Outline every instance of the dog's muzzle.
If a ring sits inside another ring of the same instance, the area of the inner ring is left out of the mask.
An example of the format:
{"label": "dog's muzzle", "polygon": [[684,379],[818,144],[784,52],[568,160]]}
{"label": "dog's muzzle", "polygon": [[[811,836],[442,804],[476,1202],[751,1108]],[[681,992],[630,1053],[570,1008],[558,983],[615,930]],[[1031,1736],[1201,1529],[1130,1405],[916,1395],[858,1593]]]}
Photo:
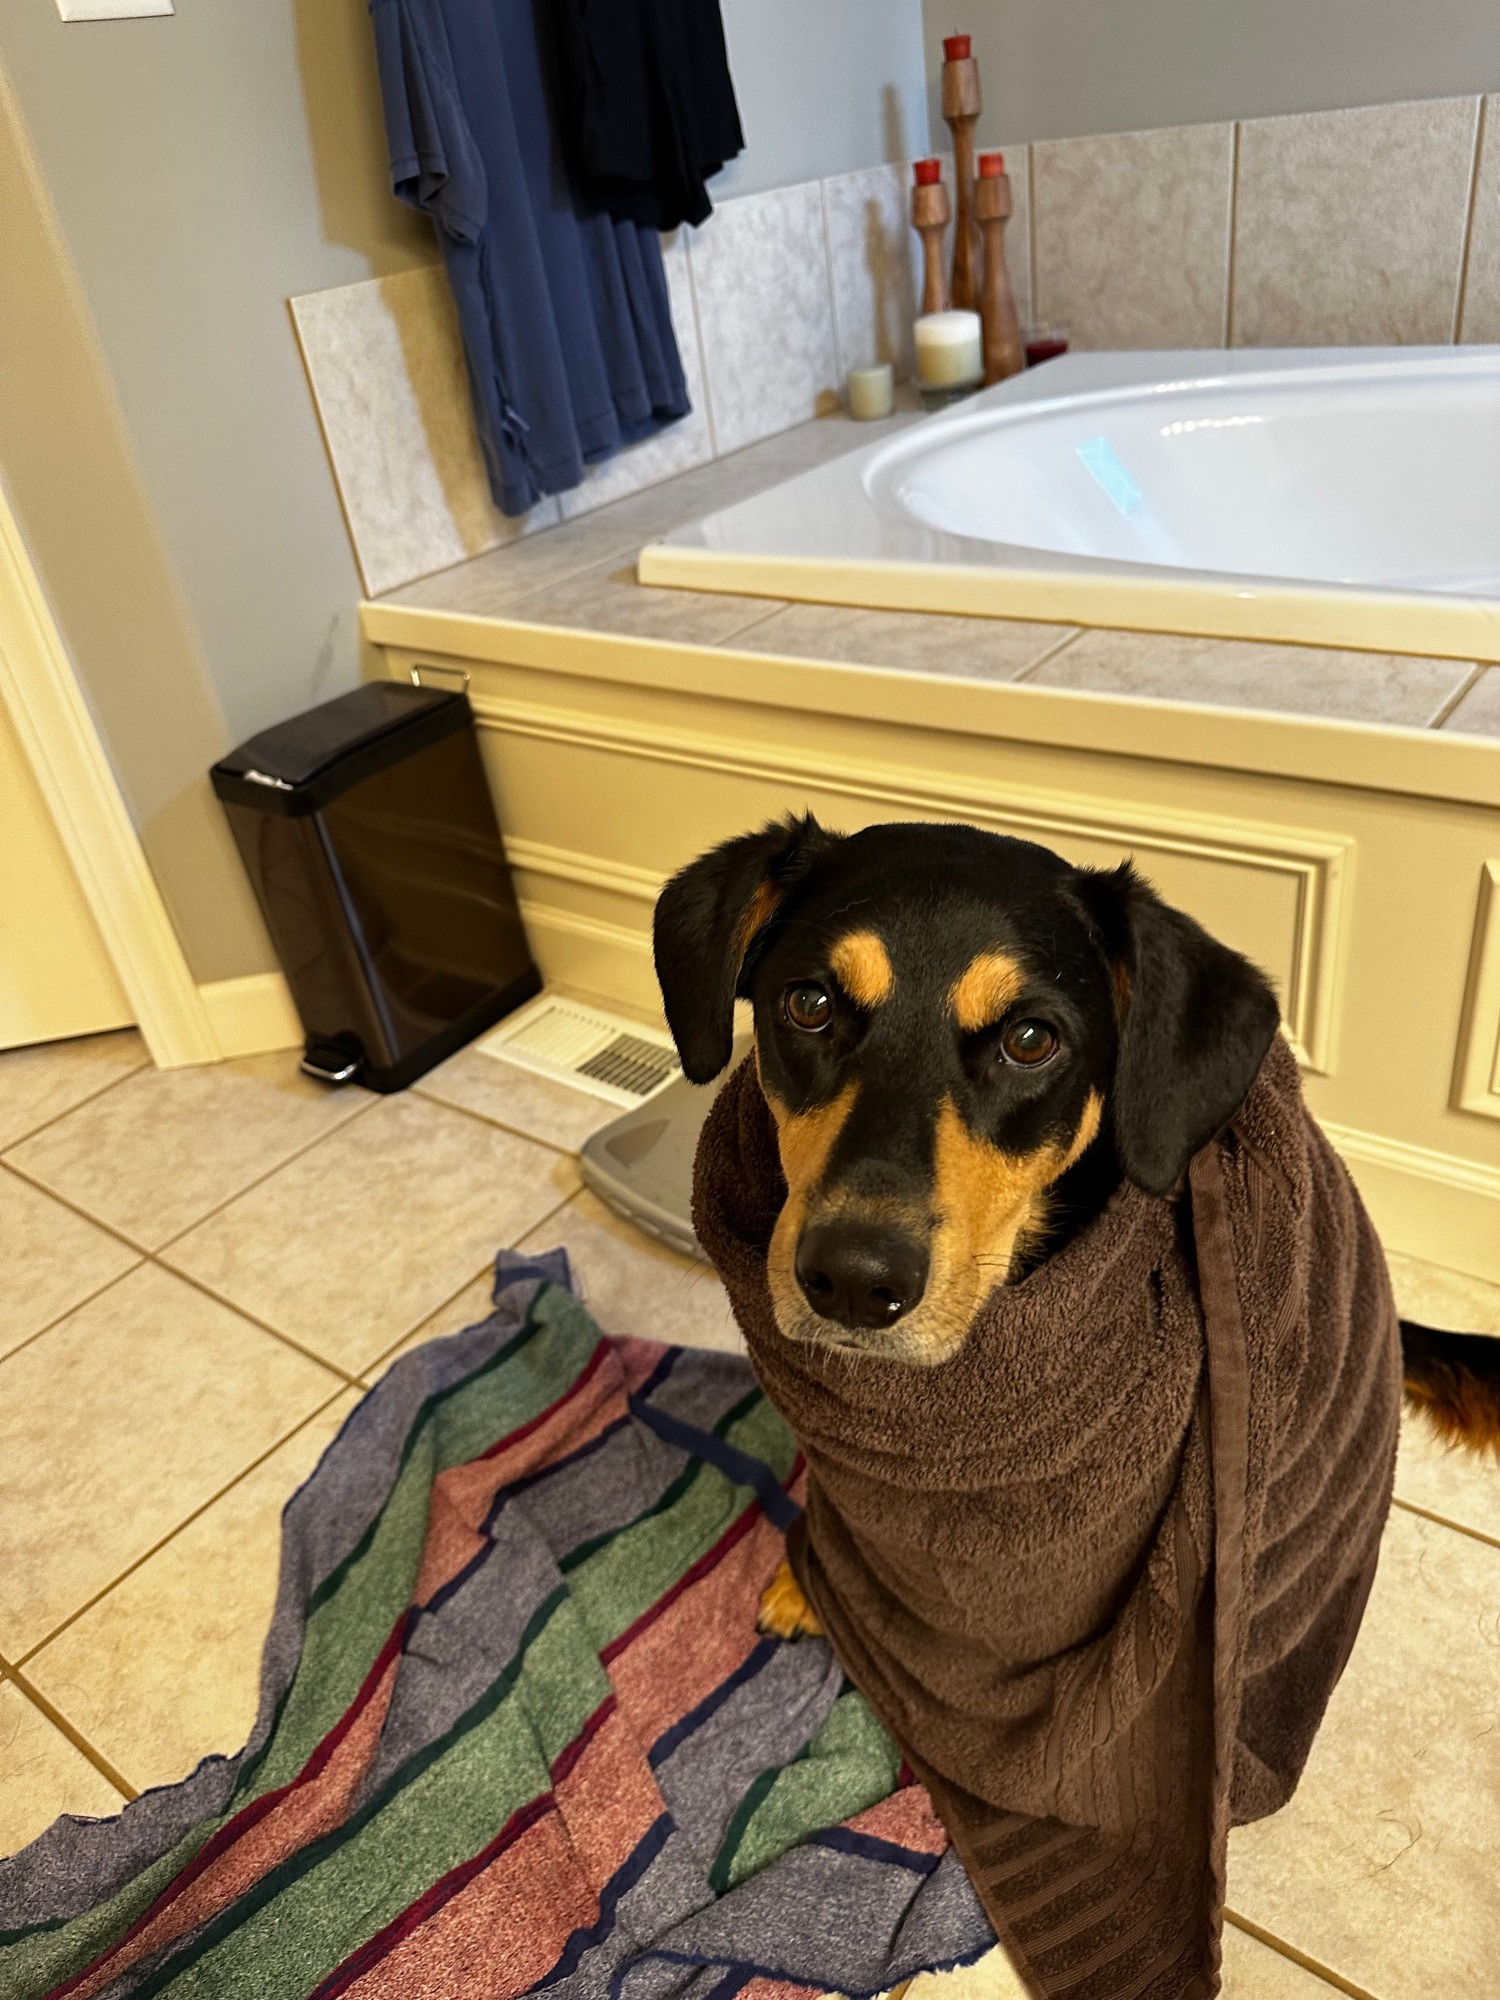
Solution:
{"label": "dog's muzzle", "polygon": [[885,1330],[912,1309],[923,1296],[929,1273],[929,1256],[925,1246],[889,1226],[842,1219],[811,1223],[801,1234],[795,1260],[795,1273],[800,1290],[815,1313],[854,1331]]}

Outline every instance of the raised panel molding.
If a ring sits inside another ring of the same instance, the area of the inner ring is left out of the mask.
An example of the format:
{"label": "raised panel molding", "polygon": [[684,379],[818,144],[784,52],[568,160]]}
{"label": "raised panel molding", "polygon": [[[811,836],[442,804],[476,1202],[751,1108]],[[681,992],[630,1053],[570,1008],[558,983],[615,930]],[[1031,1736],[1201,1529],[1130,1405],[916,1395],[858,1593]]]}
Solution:
{"label": "raised panel molding", "polygon": [[[1132,806],[1092,797],[848,760],[782,747],[733,744],[725,738],[512,700],[471,689],[470,700],[480,727],[514,737],[579,747],[646,762],[799,786],[921,815],[962,818],[1027,837],[1098,841],[1137,853],[1180,855],[1273,874],[1291,884],[1294,913],[1283,1013],[1288,1040],[1305,1069],[1330,1074],[1334,1065],[1336,1019],[1355,841],[1271,823]],[[634,902],[652,902],[666,877],[522,839],[506,843],[514,866],[531,874],[601,890]]]}
{"label": "raised panel molding", "polygon": [[1453,1101],[1455,1108],[1500,1120],[1500,860],[1490,859],[1481,870],[1467,990],[1457,1053]]}

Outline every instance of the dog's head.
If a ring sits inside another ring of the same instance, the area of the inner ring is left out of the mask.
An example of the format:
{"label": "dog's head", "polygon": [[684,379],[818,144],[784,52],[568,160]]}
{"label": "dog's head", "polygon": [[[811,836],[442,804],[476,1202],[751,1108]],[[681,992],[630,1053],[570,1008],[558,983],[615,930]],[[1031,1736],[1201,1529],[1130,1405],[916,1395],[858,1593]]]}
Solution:
{"label": "dog's head", "polygon": [[980,1304],[1042,1232],[1060,1183],[1102,1159],[1152,1194],[1170,1191],[1193,1154],[1241,1105],[1277,1026],[1277,1002],[1260,972],[1156,896],[1127,865],[1108,873],[1076,868],[1042,847],[952,824],[881,825],[841,838],[806,817],[733,840],[695,861],[664,888],[655,913],[655,956],[665,1009],[687,1076],[707,1083],[730,1061],[735,998],[753,1001],[758,1076],[775,1120],[788,1196],[772,1241],[768,1279],[782,1332],[918,1365],[935,1365],[957,1352]]}

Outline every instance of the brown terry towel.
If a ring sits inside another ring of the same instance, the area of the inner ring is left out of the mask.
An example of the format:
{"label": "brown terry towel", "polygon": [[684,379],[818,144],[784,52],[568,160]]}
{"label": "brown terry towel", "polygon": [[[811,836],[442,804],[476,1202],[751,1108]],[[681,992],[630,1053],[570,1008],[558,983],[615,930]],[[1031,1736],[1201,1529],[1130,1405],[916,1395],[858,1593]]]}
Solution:
{"label": "brown terry towel", "polygon": [[808,1508],[790,1547],[799,1578],[845,1667],[924,1780],[1000,1936],[1034,1993],[1051,2000],[1196,2000],[1217,1993],[1227,1827],[1275,1812],[1291,1795],[1363,1614],[1392,1487],[1401,1384],[1398,1325],[1379,1243],[1342,1165],[1303,1107],[1295,1061],[1277,1037],[1234,1124],[1194,1158],[1183,1193],[1163,1200],[1122,1184],[1099,1219],[1021,1282],[993,1292],[957,1357],[928,1371],[791,1342],[777,1330],[766,1280],[766,1249],[785,1193],[771,1117],[748,1061],[715,1101],[697,1153],[694,1216],[700,1239],[724,1278],[762,1383],[799,1438],[809,1466]]}

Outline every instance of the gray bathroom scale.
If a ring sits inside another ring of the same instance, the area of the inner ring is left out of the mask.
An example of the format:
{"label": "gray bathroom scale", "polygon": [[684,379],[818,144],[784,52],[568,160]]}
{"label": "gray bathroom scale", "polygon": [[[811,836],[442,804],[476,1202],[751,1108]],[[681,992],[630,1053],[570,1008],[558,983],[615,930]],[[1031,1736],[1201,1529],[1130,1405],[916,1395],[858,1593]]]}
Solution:
{"label": "gray bathroom scale", "polygon": [[636,1108],[589,1137],[581,1152],[581,1172],[586,1185],[618,1215],[681,1253],[703,1258],[691,1221],[692,1168],[699,1136],[717,1092],[750,1047],[750,1036],[736,1042],[730,1067],[714,1085],[694,1085],[681,1076]]}

